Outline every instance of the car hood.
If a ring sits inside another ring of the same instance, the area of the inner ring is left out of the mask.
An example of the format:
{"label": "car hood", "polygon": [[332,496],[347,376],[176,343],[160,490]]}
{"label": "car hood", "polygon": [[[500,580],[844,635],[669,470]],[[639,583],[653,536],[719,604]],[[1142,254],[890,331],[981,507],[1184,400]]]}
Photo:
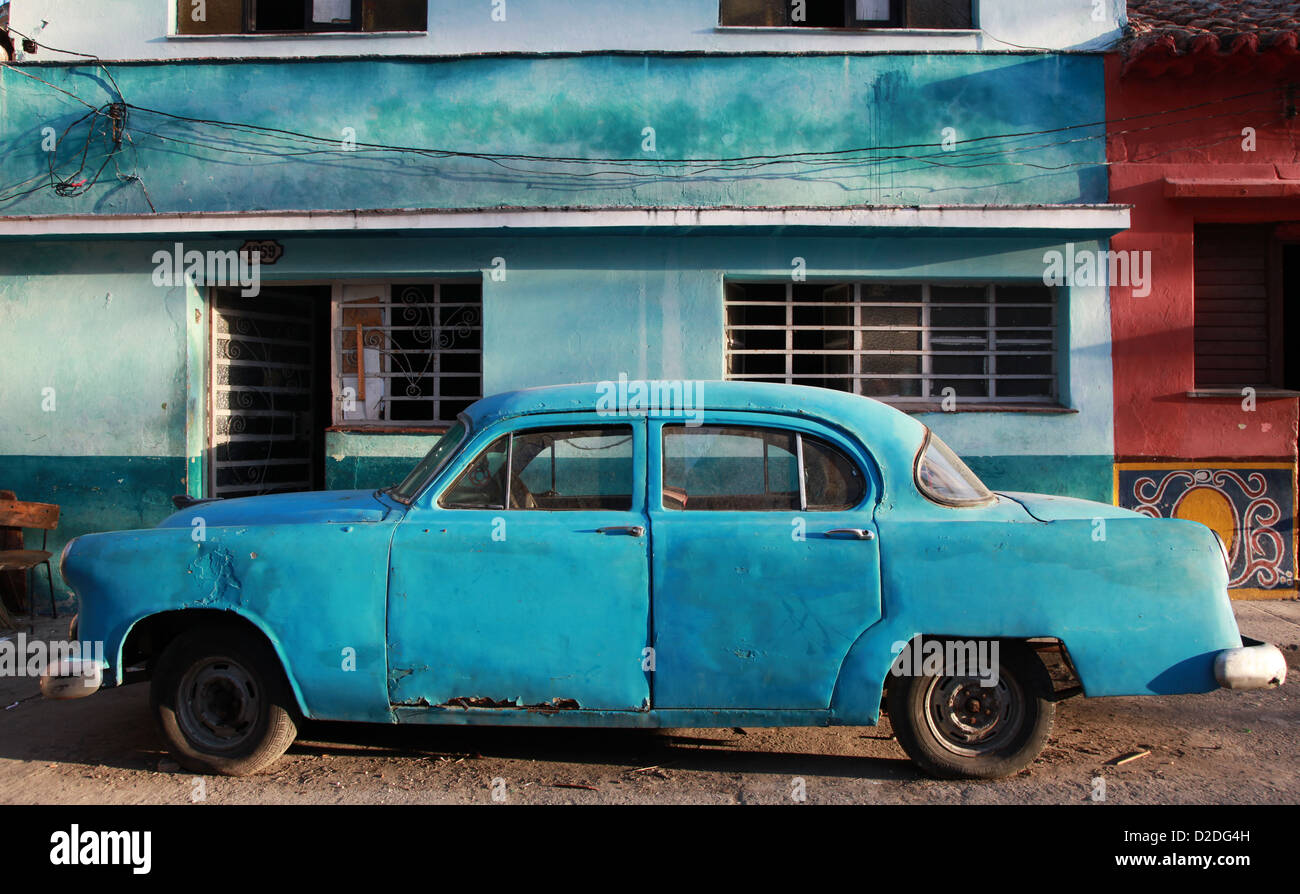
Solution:
{"label": "car hood", "polygon": [[1131,517],[1139,514],[1130,510],[1098,502],[1068,497],[1032,493],[997,491],[998,495],[1012,500],[1022,505],[1029,514],[1038,520],[1047,522],[1060,520]]}
{"label": "car hood", "polygon": [[265,525],[380,522],[396,507],[371,490],[348,490],[292,493],[210,501],[196,504],[173,514],[160,523],[159,527],[191,527],[194,519],[201,519],[204,525],[214,527]]}

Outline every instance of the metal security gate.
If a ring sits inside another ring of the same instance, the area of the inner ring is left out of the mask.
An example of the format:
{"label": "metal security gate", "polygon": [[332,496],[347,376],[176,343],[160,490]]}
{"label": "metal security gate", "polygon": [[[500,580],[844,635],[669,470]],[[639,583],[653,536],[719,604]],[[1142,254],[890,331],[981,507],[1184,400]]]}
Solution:
{"label": "metal security gate", "polygon": [[309,490],[318,486],[317,401],[317,324],[322,298],[328,306],[329,288],[265,288],[256,297],[242,297],[236,289],[214,289],[211,294],[210,497],[243,497],[269,493]]}

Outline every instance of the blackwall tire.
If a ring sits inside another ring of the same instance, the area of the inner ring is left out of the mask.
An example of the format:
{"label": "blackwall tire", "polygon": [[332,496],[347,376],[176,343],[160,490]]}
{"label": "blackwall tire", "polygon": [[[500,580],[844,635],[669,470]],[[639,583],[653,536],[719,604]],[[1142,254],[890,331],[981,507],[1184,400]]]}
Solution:
{"label": "blackwall tire", "polygon": [[971,677],[948,677],[941,674],[891,677],[888,690],[888,712],[896,737],[908,756],[925,772],[933,777],[990,779],[1009,776],[1027,767],[1038,756],[1051,734],[1054,718],[1053,686],[1046,668],[1031,648],[1020,642],[999,642],[998,681],[993,687],[984,687]]}
{"label": "blackwall tire", "polygon": [[292,745],[297,733],[297,710],[278,660],[266,644],[243,631],[223,630],[185,632],[167,645],[153,672],[150,703],[155,722],[169,752],[182,767],[197,772],[236,776],[256,774],[274,763]]}

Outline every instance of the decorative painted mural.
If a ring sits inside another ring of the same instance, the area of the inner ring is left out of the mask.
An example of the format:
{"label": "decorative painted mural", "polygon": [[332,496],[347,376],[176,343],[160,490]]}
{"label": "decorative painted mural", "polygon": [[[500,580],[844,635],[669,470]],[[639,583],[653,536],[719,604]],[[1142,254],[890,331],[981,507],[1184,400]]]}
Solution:
{"label": "decorative painted mural", "polygon": [[1296,467],[1290,463],[1259,463],[1204,465],[1165,463],[1120,463],[1115,466],[1116,504],[1152,517],[1177,518],[1199,521],[1218,533],[1229,551],[1229,585],[1235,597],[1283,595],[1278,591],[1295,591],[1296,528],[1295,524]]}

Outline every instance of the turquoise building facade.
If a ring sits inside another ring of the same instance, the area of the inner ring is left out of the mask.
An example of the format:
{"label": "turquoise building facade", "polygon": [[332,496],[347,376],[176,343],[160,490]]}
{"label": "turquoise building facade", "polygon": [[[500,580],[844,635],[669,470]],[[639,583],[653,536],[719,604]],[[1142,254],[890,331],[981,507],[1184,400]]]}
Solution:
{"label": "turquoise building facade", "polygon": [[[717,0],[680,0],[660,5],[594,2],[560,23],[537,3],[511,2],[504,21],[431,2],[422,32],[185,36],[175,24],[189,4],[127,0],[95,5],[12,0],[15,58],[0,71],[0,489],[64,508],[58,536],[155,524],[172,510],[172,495],[238,495],[217,468],[247,462],[228,445],[250,443],[276,457],[284,442],[311,444],[304,487],[346,488],[390,485],[433,444],[460,399],[533,385],[628,378],[714,380],[746,375],[736,358],[774,331],[787,339],[788,375],[884,394],[887,350],[855,359],[894,312],[926,347],[903,355],[930,384],[896,402],[938,432],[995,488],[1062,493],[1110,502],[1113,453],[1110,323],[1106,286],[1085,281],[1054,287],[1040,326],[1050,357],[1050,397],[941,394],[936,367],[935,296],[1042,288],[1046,252],[1103,250],[1128,211],[1107,204],[1102,55],[1123,21],[1122,3],[1099,20],[1067,3],[975,2],[971,27],[878,29],[723,26]],[[304,393],[284,431],[232,426],[235,348],[264,350],[257,393]],[[851,323],[777,327],[741,326],[747,297],[785,287],[791,316],[817,286],[857,315]],[[257,297],[235,298],[239,284],[160,276],[178,253],[223,254],[261,246]],[[282,319],[292,304],[310,336],[270,327],[242,340],[236,324],[257,318],[259,299]],[[986,317],[982,329],[1014,346],[1013,324]],[[815,372],[791,370],[819,353],[827,358]],[[415,305],[422,321],[403,328],[400,314]],[[848,348],[830,346],[839,329],[857,338]],[[410,415],[393,410],[414,386]],[[797,347],[812,332],[821,347]]]}

